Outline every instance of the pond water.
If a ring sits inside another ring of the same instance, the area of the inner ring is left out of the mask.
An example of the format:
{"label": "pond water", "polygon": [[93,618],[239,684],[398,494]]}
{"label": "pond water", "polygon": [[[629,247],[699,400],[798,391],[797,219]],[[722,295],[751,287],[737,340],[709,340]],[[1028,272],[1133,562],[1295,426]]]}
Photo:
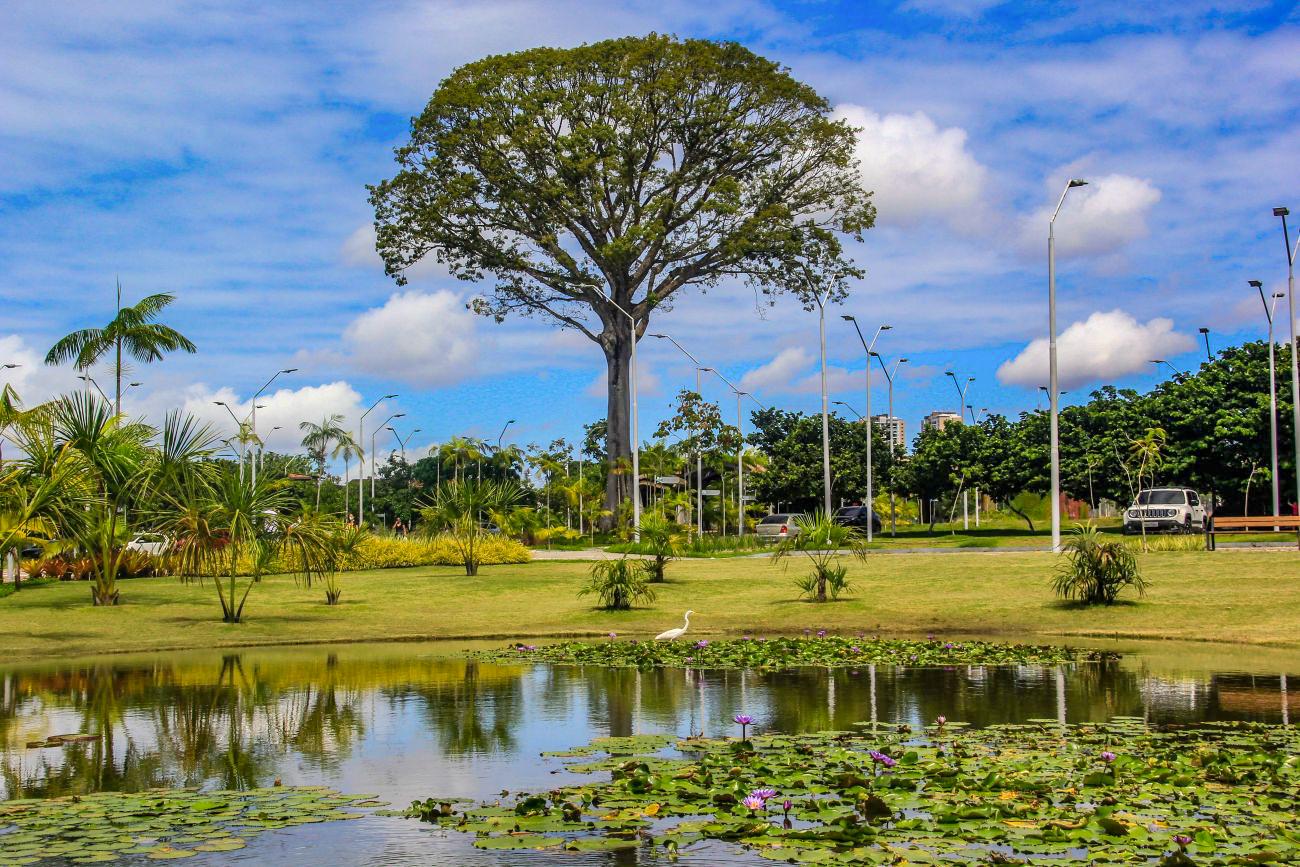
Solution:
{"label": "pond water", "polygon": [[[102,658],[0,667],[0,799],[181,786],[237,789],[268,785],[328,785],[350,793],[373,793],[399,808],[430,795],[484,799],[508,790],[542,791],[575,779],[539,753],[587,743],[593,737],[655,732],[733,734],[735,713],[751,714],[761,731],[819,731],[873,719],[919,725],[940,715],[978,725],[1045,718],[1084,723],[1127,714],[1157,723],[1241,719],[1287,724],[1300,717],[1300,652],[1210,645],[1106,643],[1126,655],[1117,662],[1066,666],[816,669],[769,673],[622,670],[477,663],[454,655],[472,644],[345,645]],[[377,865],[652,864],[667,863],[647,850],[590,855],[479,851],[464,836],[398,818],[370,818],[263,833],[240,852],[197,856],[188,864],[251,863]],[[683,859],[683,863],[773,863],[718,845]],[[99,741],[41,749],[25,747],[52,734],[100,733]]]}

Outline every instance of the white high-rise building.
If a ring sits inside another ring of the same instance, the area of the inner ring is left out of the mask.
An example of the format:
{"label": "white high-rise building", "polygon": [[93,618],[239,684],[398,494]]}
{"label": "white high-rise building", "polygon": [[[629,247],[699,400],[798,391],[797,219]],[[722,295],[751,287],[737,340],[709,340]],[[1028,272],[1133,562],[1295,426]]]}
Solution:
{"label": "white high-rise building", "polygon": [[943,430],[949,423],[963,423],[963,418],[958,414],[950,411],[936,410],[927,415],[922,421],[922,430],[933,428]]}
{"label": "white high-rise building", "polygon": [[906,448],[906,441],[905,422],[900,418],[890,416],[886,414],[879,414],[872,417],[872,421],[881,429],[886,441],[896,448]]}

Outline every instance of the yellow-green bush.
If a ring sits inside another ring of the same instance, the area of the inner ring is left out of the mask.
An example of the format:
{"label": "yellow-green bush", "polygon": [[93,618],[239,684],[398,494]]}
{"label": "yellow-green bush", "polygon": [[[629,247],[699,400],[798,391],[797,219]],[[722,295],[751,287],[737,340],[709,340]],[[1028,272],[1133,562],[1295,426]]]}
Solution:
{"label": "yellow-green bush", "polygon": [[[436,537],[430,540],[404,537],[369,536],[358,545],[355,552],[345,557],[342,566],[344,570],[376,569],[428,565],[461,565],[460,554],[448,540]],[[492,565],[527,562],[530,558],[529,550],[515,539],[499,536],[487,536],[478,543],[484,565]]]}

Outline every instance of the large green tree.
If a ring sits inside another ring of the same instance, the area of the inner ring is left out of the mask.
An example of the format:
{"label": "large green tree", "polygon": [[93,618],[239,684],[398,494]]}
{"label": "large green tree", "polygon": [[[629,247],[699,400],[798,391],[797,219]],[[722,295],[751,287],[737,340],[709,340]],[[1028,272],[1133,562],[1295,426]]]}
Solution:
{"label": "large green tree", "polygon": [[787,70],[735,43],[680,39],[653,34],[564,49],[541,48],[482,59],[453,71],[412,124],[410,141],[397,149],[398,174],[371,188],[379,250],[389,274],[402,283],[407,269],[431,253],[458,278],[483,283],[485,290],[472,309],[500,320],[512,314],[540,315],[582,333],[602,348],[608,371],[607,507],[611,510],[635,488],[621,468],[631,453],[628,409],[629,363],[632,344],[645,334],[652,312],[673,303],[683,291],[738,278],[768,294],[792,292],[808,306],[818,297],[841,300],[851,279],[862,275],[844,251],[842,238],[858,238],[874,221],[874,210],[854,162],[855,130],[830,116],[831,105]]}

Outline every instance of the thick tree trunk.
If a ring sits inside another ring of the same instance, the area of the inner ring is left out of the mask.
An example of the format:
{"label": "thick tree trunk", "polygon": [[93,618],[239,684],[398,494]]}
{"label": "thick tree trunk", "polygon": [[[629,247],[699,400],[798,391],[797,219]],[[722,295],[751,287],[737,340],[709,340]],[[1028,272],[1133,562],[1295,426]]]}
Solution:
{"label": "thick tree trunk", "polygon": [[614,524],[620,503],[630,498],[635,488],[631,474],[632,437],[631,430],[630,389],[631,322],[623,321],[610,323],[602,335],[601,345],[606,355],[608,388],[607,395],[607,414],[606,451],[608,470],[606,485],[605,507],[611,514],[600,522],[602,527],[607,529]]}

